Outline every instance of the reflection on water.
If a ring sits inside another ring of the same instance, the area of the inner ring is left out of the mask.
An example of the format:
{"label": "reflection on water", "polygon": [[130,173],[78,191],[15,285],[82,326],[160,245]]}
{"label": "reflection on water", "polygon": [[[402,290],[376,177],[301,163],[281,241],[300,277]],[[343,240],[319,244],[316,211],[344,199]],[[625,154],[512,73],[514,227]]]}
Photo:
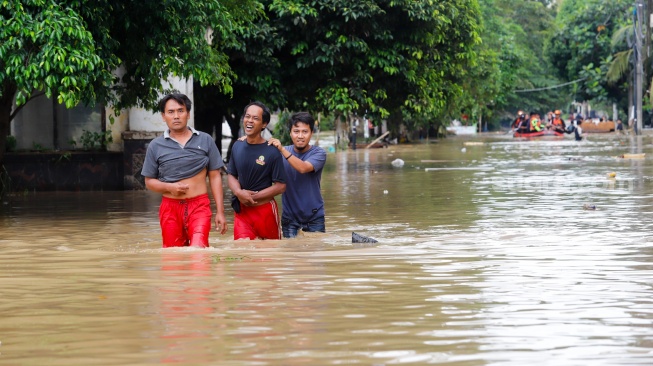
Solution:
{"label": "reflection on water", "polygon": [[[0,364],[41,365],[211,364],[232,365],[409,364],[475,365],[616,365],[653,363],[653,250],[649,241],[653,200],[651,159],[620,159],[619,154],[638,152],[651,153],[652,139],[592,135],[589,141],[556,140],[524,141],[502,137],[475,137],[474,143],[455,137],[434,143],[329,154],[323,178],[328,233],[281,241],[233,242],[231,230],[224,237],[212,233],[209,250],[161,249],[157,212],[160,197],[149,192],[39,193],[13,197],[0,207],[0,314]],[[379,246],[363,248],[351,245],[351,231],[379,239]],[[398,157],[406,162],[401,169],[389,164]],[[596,205],[596,210],[583,210],[583,204]]]}

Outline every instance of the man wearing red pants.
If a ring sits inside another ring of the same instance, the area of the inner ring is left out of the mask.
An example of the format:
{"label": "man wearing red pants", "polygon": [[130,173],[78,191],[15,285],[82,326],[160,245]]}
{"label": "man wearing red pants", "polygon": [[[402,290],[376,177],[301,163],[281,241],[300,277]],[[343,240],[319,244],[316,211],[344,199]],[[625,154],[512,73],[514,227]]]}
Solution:
{"label": "man wearing red pants", "polygon": [[159,215],[163,239],[163,247],[191,246],[196,247],[209,247],[208,240],[211,224],[212,211],[208,194],[207,177],[217,210],[214,221],[217,229],[222,235],[228,230],[224,213],[223,191],[220,170],[224,165],[220,154],[211,136],[205,133],[197,131],[188,125],[191,108],[191,101],[186,95],[174,93],[162,98],[159,103],[159,109],[168,129],[160,136],[151,141],[148,147],[141,174],[145,177],[145,184],[148,189],[163,194]]}
{"label": "man wearing red pants", "polygon": [[286,177],[282,157],[274,146],[270,146],[261,134],[262,130],[267,127],[271,116],[268,107],[259,102],[252,102],[245,107],[242,123],[246,137],[244,141],[237,140],[232,147],[232,154],[229,163],[227,180],[229,187],[233,193],[232,206],[235,212],[234,225],[234,239],[280,239],[281,235],[280,219],[278,207],[274,197],[284,192],[286,187]]}

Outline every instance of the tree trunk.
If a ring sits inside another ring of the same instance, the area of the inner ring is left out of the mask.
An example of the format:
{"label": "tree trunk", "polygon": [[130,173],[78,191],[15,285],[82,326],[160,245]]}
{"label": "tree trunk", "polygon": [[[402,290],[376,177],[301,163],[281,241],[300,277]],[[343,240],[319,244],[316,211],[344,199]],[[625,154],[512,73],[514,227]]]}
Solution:
{"label": "tree trunk", "polygon": [[0,101],[0,168],[2,165],[6,149],[6,145],[7,137],[10,133],[10,129],[11,115],[16,88],[13,84],[3,83],[2,85]]}
{"label": "tree trunk", "polygon": [[343,131],[341,118],[342,114],[338,113],[336,117],[335,122],[335,147],[337,148],[341,148],[341,143],[346,140],[344,140],[344,136]]}
{"label": "tree trunk", "polygon": [[478,119],[477,126],[478,133],[482,133],[483,132],[482,125],[482,111],[479,111],[479,115]]}
{"label": "tree trunk", "polygon": [[225,161],[229,163],[231,155],[233,145],[239,137],[240,123],[241,118],[240,114],[236,115],[227,114],[225,117],[230,127],[232,134],[232,138],[228,147],[227,153]]}

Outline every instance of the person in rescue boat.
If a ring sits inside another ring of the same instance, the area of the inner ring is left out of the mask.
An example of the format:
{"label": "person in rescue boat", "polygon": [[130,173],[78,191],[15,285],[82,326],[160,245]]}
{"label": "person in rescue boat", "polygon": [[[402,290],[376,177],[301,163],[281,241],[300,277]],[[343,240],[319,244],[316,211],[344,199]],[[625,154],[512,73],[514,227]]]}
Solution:
{"label": "person in rescue boat", "polygon": [[539,116],[539,114],[533,112],[530,116],[530,132],[540,132],[542,129],[541,122]]}
{"label": "person in rescue boat", "polygon": [[522,122],[526,117],[525,113],[521,110],[520,109],[517,113],[517,116],[511,125],[511,129],[516,130],[518,130],[520,127],[522,123]]}
{"label": "person in rescue boat", "polygon": [[564,133],[566,129],[566,125],[564,121],[561,117],[561,111],[559,110],[555,110],[554,115],[554,116],[549,127],[551,129],[556,132]]}

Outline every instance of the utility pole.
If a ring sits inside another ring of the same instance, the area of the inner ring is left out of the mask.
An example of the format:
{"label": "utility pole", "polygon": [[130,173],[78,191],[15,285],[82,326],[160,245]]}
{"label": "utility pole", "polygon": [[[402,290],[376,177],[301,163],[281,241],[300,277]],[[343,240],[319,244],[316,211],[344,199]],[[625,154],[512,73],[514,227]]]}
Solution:
{"label": "utility pole", "polygon": [[637,0],[635,10],[635,45],[636,71],[635,94],[636,123],[635,130],[637,135],[642,135],[643,117],[642,109],[643,103],[643,51],[642,47],[643,43],[642,25],[644,14],[644,7],[643,0]]}

